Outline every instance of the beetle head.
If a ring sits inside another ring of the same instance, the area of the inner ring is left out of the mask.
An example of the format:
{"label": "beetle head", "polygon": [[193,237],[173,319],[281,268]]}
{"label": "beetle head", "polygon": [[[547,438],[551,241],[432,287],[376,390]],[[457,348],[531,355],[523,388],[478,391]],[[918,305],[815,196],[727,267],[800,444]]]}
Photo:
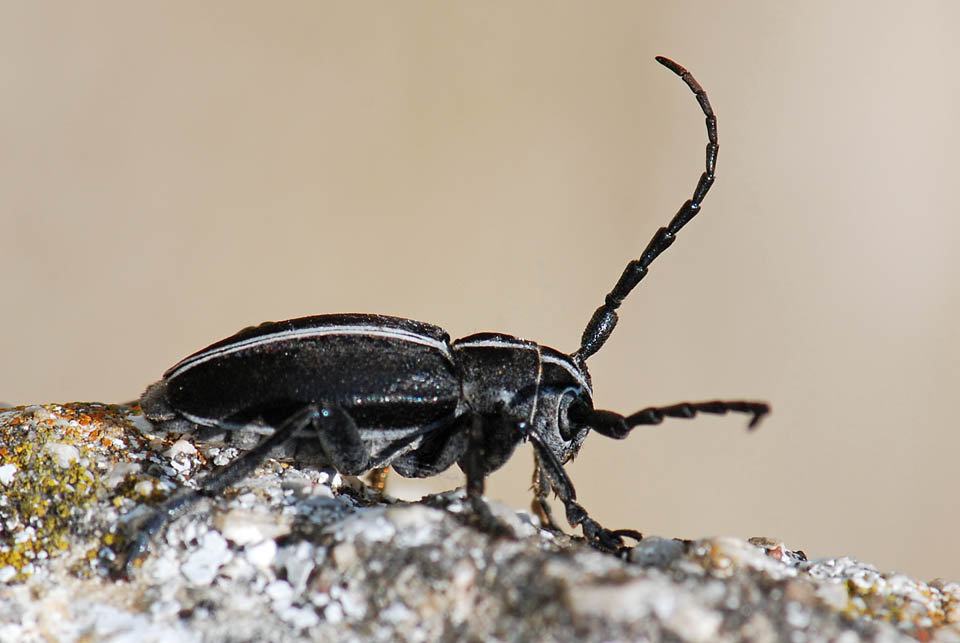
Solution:
{"label": "beetle head", "polygon": [[576,456],[590,429],[583,422],[584,412],[592,408],[592,385],[585,365],[576,362],[569,356],[553,349],[541,346],[541,374],[536,407],[532,429],[540,439],[557,457],[562,464]]}

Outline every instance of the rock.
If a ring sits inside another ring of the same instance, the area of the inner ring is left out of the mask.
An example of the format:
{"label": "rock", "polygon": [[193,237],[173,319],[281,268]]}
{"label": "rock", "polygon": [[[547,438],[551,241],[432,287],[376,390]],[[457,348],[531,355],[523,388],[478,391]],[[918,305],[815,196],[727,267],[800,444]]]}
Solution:
{"label": "rock", "polygon": [[237,454],[153,435],[136,407],[71,404],[21,407],[0,413],[0,641],[76,641],[313,640],[320,641],[529,640],[834,641],[960,640],[960,584],[942,580],[924,583],[845,557],[808,561],[803,553],[766,539],[709,538],[691,542],[649,537],[618,556],[594,550],[578,538],[542,531],[531,516],[491,502],[497,529],[488,529],[470,510],[461,492],[442,493],[411,504],[383,497],[334,473],[269,461],[256,473],[218,497],[196,504],[155,537],[149,554],[130,580],[110,576],[137,525],[157,503],[181,487],[194,485],[212,467]]}

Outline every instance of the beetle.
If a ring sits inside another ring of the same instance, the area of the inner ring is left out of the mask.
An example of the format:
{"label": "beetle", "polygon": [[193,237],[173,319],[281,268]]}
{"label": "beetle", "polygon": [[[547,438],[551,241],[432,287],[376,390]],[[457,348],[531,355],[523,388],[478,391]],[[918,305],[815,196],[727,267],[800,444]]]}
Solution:
{"label": "beetle", "polygon": [[510,335],[486,332],[454,340],[438,326],[400,318],[367,314],[320,315],[264,324],[243,330],[181,360],[145,391],[140,401],[145,416],[160,430],[214,440],[244,435],[243,455],[203,480],[199,491],[173,496],[142,529],[128,552],[128,564],[144,554],[151,534],[198,497],[217,493],[246,475],[268,456],[284,455],[305,462],[321,462],[350,475],[391,466],[403,477],[433,476],[457,463],[466,475],[466,494],[477,511],[483,511],[484,477],[504,464],[518,445],[529,440],[535,451],[534,506],[551,528],[556,528],[546,502],[551,489],[561,499],[570,526],[580,526],[587,540],[601,549],[618,550],[626,537],[642,538],[636,530],[608,530],[593,520],[576,499],[574,487],[563,467],[579,450],[590,430],[615,439],[624,439],[635,426],[660,423],[665,417],[691,418],[698,413],[749,413],[752,429],[770,409],[763,401],[723,400],[647,408],[628,416],[594,408],[592,381],[585,362],[606,343],[618,321],[617,309],[648,272],[649,265],[673,243],[679,230],[695,216],[714,181],[718,145],[715,115],[704,90],[687,70],[666,57],[655,59],[680,77],[693,92],[705,116],[708,138],[705,167],[692,195],[665,227],[659,228],[639,258],[631,261],[586,325],[578,348],[570,354]]}

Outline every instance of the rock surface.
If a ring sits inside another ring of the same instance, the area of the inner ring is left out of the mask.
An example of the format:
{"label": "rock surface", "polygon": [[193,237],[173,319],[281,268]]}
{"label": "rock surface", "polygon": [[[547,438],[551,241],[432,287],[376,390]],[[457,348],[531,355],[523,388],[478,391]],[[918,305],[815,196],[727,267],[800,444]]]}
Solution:
{"label": "rock surface", "polygon": [[619,557],[593,550],[580,539],[539,529],[536,518],[493,504],[492,511],[509,529],[485,530],[457,492],[428,497],[414,504],[379,498],[364,486],[333,473],[269,461],[256,473],[220,497],[198,503],[155,538],[149,555],[127,580],[110,576],[139,520],[178,487],[193,485],[207,470],[236,456],[230,450],[156,437],[136,407],[71,404],[21,407],[0,412],[0,641],[369,641],[498,640],[839,641],[960,641],[960,582],[919,582],[846,557],[812,560],[773,541],[712,538],[693,542],[648,538]]}

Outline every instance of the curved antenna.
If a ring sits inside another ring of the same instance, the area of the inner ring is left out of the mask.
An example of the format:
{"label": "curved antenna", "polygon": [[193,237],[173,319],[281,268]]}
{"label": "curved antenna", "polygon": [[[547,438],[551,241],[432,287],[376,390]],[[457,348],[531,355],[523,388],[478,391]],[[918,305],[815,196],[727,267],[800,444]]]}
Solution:
{"label": "curved antenna", "polygon": [[600,349],[610,336],[618,321],[616,310],[647,273],[650,264],[673,243],[679,230],[699,212],[701,204],[714,181],[716,160],[718,149],[716,119],[708,98],[702,87],[686,69],[668,58],[657,56],[656,60],[679,76],[692,90],[706,118],[707,140],[705,169],[698,182],[691,198],[686,201],[666,227],[661,227],[652,238],[640,258],[630,261],[612,291],[606,295],[605,303],[596,310],[584,330],[579,349],[570,356],[580,364]]}

